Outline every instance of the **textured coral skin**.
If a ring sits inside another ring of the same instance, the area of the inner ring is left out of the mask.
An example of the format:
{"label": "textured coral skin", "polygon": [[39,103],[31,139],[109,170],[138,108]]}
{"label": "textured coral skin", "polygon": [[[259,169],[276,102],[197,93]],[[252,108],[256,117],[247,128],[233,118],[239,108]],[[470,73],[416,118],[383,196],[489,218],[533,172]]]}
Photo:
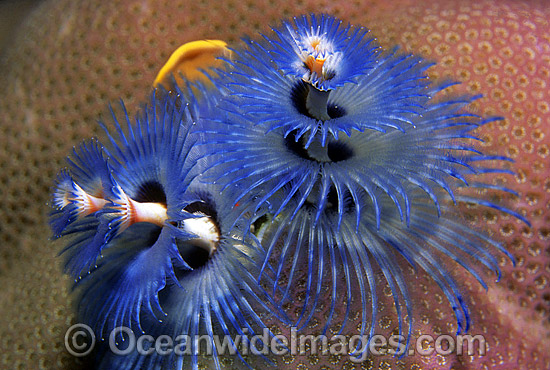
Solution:
{"label": "textured coral skin", "polygon": [[[463,82],[454,92],[486,95],[471,107],[485,115],[502,115],[506,120],[483,127],[484,151],[514,157],[517,176],[502,176],[502,181],[519,192],[521,197],[508,203],[519,208],[533,223],[530,229],[508,217],[468,210],[469,220],[504,241],[518,262],[516,267],[502,258],[503,279],[486,292],[464,274],[465,291],[470,295],[474,322],[472,334],[485,334],[490,347],[486,356],[438,356],[398,359],[386,356],[355,365],[346,357],[285,356],[277,359],[280,368],[297,369],[344,368],[486,369],[543,369],[549,367],[550,317],[550,184],[549,149],[550,121],[549,89],[550,71],[550,6],[544,1],[427,1],[419,5],[414,1],[327,2],[307,0],[277,4],[266,1],[223,2],[149,1],[78,2],[46,0],[24,23],[6,56],[0,63],[0,137],[0,184],[3,203],[0,212],[0,315],[3,319],[0,331],[1,368],[77,368],[78,362],[65,351],[62,338],[72,319],[66,278],[61,275],[60,261],[55,258],[58,246],[43,241],[48,237],[46,206],[50,186],[72,145],[100,131],[95,118],[104,111],[107,103],[124,97],[131,112],[144,99],[158,69],[178,45],[195,39],[216,38],[235,43],[240,35],[266,29],[281,18],[309,12],[328,12],[353,23],[368,26],[384,47],[397,45],[440,63],[429,71],[432,77],[457,79]],[[421,274],[412,274],[418,306],[417,328],[424,333],[454,333],[454,315],[437,289]],[[389,331],[393,326],[390,296],[378,317]]]}

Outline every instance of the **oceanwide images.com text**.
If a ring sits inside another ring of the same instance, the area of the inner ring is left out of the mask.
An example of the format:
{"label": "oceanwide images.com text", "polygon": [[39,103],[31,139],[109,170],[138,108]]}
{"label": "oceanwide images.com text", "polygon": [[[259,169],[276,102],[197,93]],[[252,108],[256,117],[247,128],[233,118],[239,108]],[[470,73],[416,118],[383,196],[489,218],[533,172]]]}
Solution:
{"label": "oceanwide images.com text", "polygon": [[[341,335],[314,335],[298,334],[297,329],[293,326],[289,336],[272,334],[265,327],[261,334],[251,334],[245,327],[241,333],[233,336],[221,335],[194,335],[179,335],[175,337],[164,335],[156,337],[146,334],[137,335],[128,327],[117,327],[111,331],[107,343],[110,351],[118,355],[128,355],[136,351],[143,356],[158,355],[165,356],[169,355],[184,356],[196,353],[207,355],[213,354],[215,345],[217,355],[234,355],[238,353],[242,355],[288,355],[349,355],[352,362],[364,362],[368,356],[391,356],[414,355],[429,356],[435,354],[444,355],[484,355],[486,350],[486,339],[481,335],[444,335],[434,336],[425,334],[411,340],[407,347],[406,338],[402,335],[385,336],[378,334],[371,337],[358,335],[347,336]],[[81,357],[90,354],[96,343],[96,337],[92,329],[84,324],[75,324],[68,329],[65,335],[65,345],[68,352],[75,356]]]}

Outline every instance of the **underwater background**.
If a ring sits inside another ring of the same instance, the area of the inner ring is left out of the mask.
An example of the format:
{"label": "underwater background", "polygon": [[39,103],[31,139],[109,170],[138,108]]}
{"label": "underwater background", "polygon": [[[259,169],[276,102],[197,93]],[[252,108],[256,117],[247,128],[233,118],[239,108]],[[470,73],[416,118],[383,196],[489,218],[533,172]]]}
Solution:
{"label": "underwater background", "polygon": [[[500,115],[506,119],[485,125],[478,134],[484,139],[483,152],[513,157],[515,175],[497,179],[521,194],[517,199],[507,199],[508,205],[522,212],[531,221],[531,228],[496,212],[464,209],[464,219],[504,243],[517,261],[515,268],[505,256],[499,256],[503,278],[486,291],[472,278],[458,269],[473,316],[472,334],[483,334],[489,343],[486,356],[373,357],[361,364],[352,364],[347,356],[284,356],[277,361],[279,369],[485,369],[544,369],[550,367],[550,221],[550,147],[550,87],[550,6],[547,1],[340,1],[173,1],[41,1],[6,42],[0,61],[0,195],[3,203],[0,212],[0,367],[8,369],[70,369],[82,367],[83,361],[72,357],[63,346],[64,333],[74,321],[69,278],[62,275],[57,246],[48,240],[51,234],[47,225],[49,190],[70,149],[84,138],[99,134],[98,117],[107,113],[107,104],[122,98],[131,113],[148,97],[154,77],[174,49],[185,42],[204,38],[221,39],[238,46],[240,37],[267,30],[282,19],[306,13],[329,13],[353,24],[366,26],[385,49],[399,44],[403,51],[413,52],[438,63],[427,72],[434,79],[453,79],[464,83],[453,88],[455,94],[484,94],[484,98],[473,103],[469,109],[485,116]],[[455,315],[437,287],[421,271],[408,271],[415,305],[415,332],[440,334],[456,332]],[[380,303],[379,326],[391,330],[396,326],[391,296]],[[353,320],[348,331],[354,332]]]}

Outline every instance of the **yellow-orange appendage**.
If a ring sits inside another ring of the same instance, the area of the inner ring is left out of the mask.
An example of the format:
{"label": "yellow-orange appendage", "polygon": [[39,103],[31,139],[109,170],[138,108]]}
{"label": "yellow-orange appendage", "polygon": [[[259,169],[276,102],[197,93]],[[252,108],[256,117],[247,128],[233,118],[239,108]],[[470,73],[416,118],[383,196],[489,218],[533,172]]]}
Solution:
{"label": "yellow-orange appendage", "polygon": [[153,84],[155,88],[162,84],[167,88],[171,85],[171,77],[173,76],[177,84],[179,85],[186,80],[190,82],[194,82],[199,81],[208,85],[210,84],[210,79],[201,71],[211,68],[220,68],[224,66],[225,62],[217,57],[222,57],[231,58],[231,52],[227,47],[227,43],[220,40],[199,40],[184,44],[174,51],[166,63],[159,72]]}
{"label": "yellow-orange appendage", "polygon": [[316,73],[320,78],[322,75],[323,67],[325,60],[325,59],[316,58],[312,56],[308,56],[308,57],[305,63],[312,73]]}

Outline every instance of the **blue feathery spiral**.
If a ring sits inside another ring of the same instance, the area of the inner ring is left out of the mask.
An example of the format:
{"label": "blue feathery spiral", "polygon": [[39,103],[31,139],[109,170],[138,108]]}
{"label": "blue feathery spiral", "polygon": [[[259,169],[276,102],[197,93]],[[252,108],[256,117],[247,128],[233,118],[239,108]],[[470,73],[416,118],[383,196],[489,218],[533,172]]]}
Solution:
{"label": "blue feathery spiral", "polygon": [[[384,53],[375,47],[359,46],[372,43],[372,39],[355,44],[359,32],[344,40],[359,48],[355,52],[361,54],[351,59],[343,57],[339,67],[355,77],[322,89],[308,79],[284,71],[295,63],[292,57],[284,54],[281,44],[264,37],[264,42],[247,41],[247,48],[243,50],[234,50],[235,60],[231,61],[233,68],[226,75],[226,83],[235,105],[243,108],[243,115],[252,115],[256,124],[262,126],[266,131],[282,128],[285,136],[293,134],[297,140],[305,136],[305,148],[309,147],[317,133],[323,146],[330,135],[337,139],[340,133],[350,134],[354,130],[363,131],[367,129],[384,132],[388,130],[398,129],[402,131],[414,125],[413,117],[421,115],[424,104],[435,94],[448,85],[432,86],[424,73],[432,65],[419,57],[398,54],[396,50]],[[321,30],[327,43],[331,42],[332,33]],[[326,82],[337,79],[340,74],[339,68],[334,77]],[[287,57],[277,59],[280,54]],[[362,31],[361,37],[367,38]],[[309,33],[305,28],[302,33]]]}
{"label": "blue feathery spiral", "polygon": [[[103,279],[111,279],[112,292],[96,292],[85,295],[81,302],[103,298],[104,303],[100,310],[89,303],[82,306],[96,315],[94,326],[98,331],[124,324],[131,325],[139,322],[142,309],[154,315],[162,312],[158,302],[157,293],[169,282],[177,282],[174,272],[174,266],[192,269],[181,257],[175,243],[176,238],[190,239],[193,235],[173,225],[192,217],[182,211],[186,203],[182,195],[192,180],[191,165],[186,161],[192,143],[187,138],[191,127],[186,106],[177,107],[170,100],[165,100],[162,111],[157,112],[154,99],[151,108],[146,110],[142,118],[137,118],[134,126],[125,112],[126,120],[122,126],[115,117],[115,137],[106,129],[111,145],[110,150],[93,141],[89,145],[83,144],[80,151],[75,150],[74,160],[69,160],[70,168],[61,172],[53,199],[64,200],[66,205],[54,202],[57,208],[52,218],[55,232],[68,241],[61,253],[66,257],[65,270],[77,280],[77,286],[83,277],[95,276],[96,263],[115,239],[135,223],[152,222],[158,226],[159,236],[123,267],[115,270],[110,277],[104,275]],[[67,224],[61,228],[58,213],[74,214],[74,207],[80,211],[80,217],[65,217]],[[93,194],[96,207],[86,206],[86,199]],[[75,196],[74,191],[63,194],[64,190],[71,188],[83,189]],[[178,124],[183,121],[188,122],[186,126]],[[144,213],[140,208],[147,209]]]}
{"label": "blue feathery spiral", "polygon": [[[297,267],[304,263],[308,264],[306,304],[298,323],[303,327],[312,316],[326,272],[335,278],[337,269],[344,272],[348,297],[352,296],[350,279],[357,279],[365,315],[366,293],[374,291],[371,264],[377,263],[394,293],[398,311],[400,295],[408,312],[412,308],[402,274],[393,260],[399,255],[430,273],[446,295],[457,316],[459,331],[469,328],[469,314],[456,282],[434,256],[441,252],[463,266],[484,285],[470,258],[498,272],[493,252],[504,251],[497,243],[452,221],[451,210],[456,202],[471,202],[507,213],[527,223],[519,213],[485,200],[455,194],[458,187],[487,188],[512,193],[509,189],[480,182],[475,177],[486,172],[511,172],[500,168],[509,158],[484,155],[473,145],[478,139],[472,130],[501,118],[484,118],[466,111],[465,107],[479,96],[442,98],[437,93],[455,83],[433,84],[424,73],[431,64],[416,56],[377,52],[363,29],[341,28],[339,21],[326,15],[295,19],[294,26],[287,23],[274,31],[274,40],[265,35],[262,42],[247,41],[246,49],[235,51],[236,59],[231,61],[232,69],[222,75],[221,85],[226,88],[215,112],[198,129],[209,139],[212,180],[226,188],[239,184],[241,190],[235,201],[254,193],[253,211],[269,203],[274,224],[268,227],[262,242],[268,250],[268,258],[276,256],[274,295],[283,272],[290,276],[282,298],[292,300],[291,288]],[[301,46],[316,36],[316,45],[327,44],[326,50],[343,50],[362,44],[363,49],[330,64],[322,84],[303,71],[308,55],[318,56],[315,51]],[[336,284],[332,279],[333,297],[331,308],[334,313]],[[367,317],[362,318],[362,332],[368,323]],[[376,312],[376,298],[371,311]],[[430,229],[432,223],[438,232]]]}
{"label": "blue feathery spiral", "polygon": [[[67,228],[80,217],[81,218],[85,216],[82,204],[82,195],[85,193],[100,199],[105,192],[109,192],[112,185],[109,168],[101,145],[97,140],[92,139],[88,142],[84,142],[77,148],[73,148],[73,159],[67,158],[71,169],[63,169],[58,175],[53,188],[51,203],[53,210],[50,216],[50,225],[53,231],[54,237],[60,237]],[[78,273],[84,268],[79,267]]]}
{"label": "blue feathery spiral", "polygon": [[[441,262],[440,255],[451,259],[464,268],[487,290],[480,266],[492,270],[500,279],[500,268],[494,253],[501,252],[513,260],[512,256],[498,243],[486,236],[455,221],[456,215],[450,196],[442,194],[443,201],[439,209],[433,206],[432,201],[427,194],[418,189],[411,189],[410,194],[411,211],[409,223],[405,225],[391,198],[380,189],[378,195],[382,224],[377,228],[377,216],[372,212],[373,204],[369,196],[365,201],[368,206],[362,209],[358,226],[352,197],[348,195],[341,205],[333,195],[332,204],[324,209],[319,219],[314,205],[306,202],[295,215],[289,210],[284,210],[262,233],[262,242],[268,250],[268,257],[275,256],[277,262],[274,267],[262,272],[262,276],[269,275],[269,281],[274,281],[273,294],[283,302],[294,299],[296,275],[305,270],[305,297],[301,305],[301,313],[294,324],[300,329],[308,324],[324,298],[324,288],[329,288],[329,311],[321,333],[326,333],[328,328],[335,324],[333,318],[337,307],[345,313],[337,325],[343,330],[349,318],[352,299],[359,299],[361,306],[360,336],[373,337],[376,326],[368,324],[377,322],[378,302],[375,274],[380,271],[391,289],[397,314],[399,335],[406,332],[407,347],[413,328],[411,319],[405,331],[403,320],[403,312],[412,318],[412,303],[403,269],[404,262],[428,272],[444,293],[456,315],[459,333],[467,331],[470,325],[469,311],[458,284],[451,275],[452,270]],[[337,300],[337,295],[344,293],[344,301]],[[285,283],[280,282],[283,275]],[[357,346],[367,346],[363,343]]]}
{"label": "blue feathery spiral", "polygon": [[[338,65],[355,78],[351,82],[335,85],[333,89],[321,91],[306,79],[284,71],[296,63],[290,54],[281,52],[281,44],[268,40],[261,45],[250,41],[247,49],[235,52],[236,58],[221,84],[227,91],[218,106],[226,113],[217,113],[202,130],[209,133],[209,145],[215,146],[219,165],[227,169],[222,172],[225,184],[244,183],[242,196],[251,191],[265,194],[261,199],[265,201],[285,185],[291,185],[283,206],[300,190],[302,198],[298,206],[309,197],[315,197],[319,216],[325,206],[330,188],[337,188],[340,199],[346,191],[354,195],[360,190],[372,195],[377,187],[384,189],[400,208],[398,196],[406,203],[401,217],[407,217],[410,211],[402,183],[411,182],[431,193],[434,185],[449,189],[448,176],[461,177],[464,172],[461,156],[450,153],[452,140],[463,137],[465,129],[479,125],[480,119],[470,115],[460,110],[471,99],[461,99],[430,105],[430,98],[449,84],[433,86],[423,73],[430,64],[418,57],[399,55],[395,53],[384,54],[365,48],[361,57],[344,58]],[[347,43],[370,46],[371,40],[363,41],[366,32],[358,31],[344,38],[338,24],[332,17],[311,17],[310,25],[302,19],[296,22],[297,32],[305,37],[313,32],[323,36],[323,42],[331,44],[335,38],[340,49],[347,50]],[[281,39],[301,40],[293,33],[283,37],[291,28],[286,23],[284,30],[275,30]],[[442,142],[434,147],[433,133],[437,130]],[[409,152],[410,156],[394,157],[392,150]],[[273,61],[273,52],[288,57]],[[463,126],[449,131],[446,125]],[[397,139],[388,146],[385,141]],[[349,72],[357,65],[357,73]],[[357,215],[362,205],[357,203]],[[339,76],[340,69],[336,69],[335,76]]]}
{"label": "blue feathery spiral", "polygon": [[[160,322],[150,316],[142,318],[139,328],[132,326],[137,334],[144,333],[155,339],[165,334],[174,340],[183,334],[188,338],[182,353],[174,352],[168,355],[161,355],[153,351],[151,355],[145,356],[135,350],[123,356],[112,353],[106,343],[100,348],[99,365],[100,369],[187,368],[198,369],[198,357],[200,350],[193,338],[201,336],[208,338],[214,368],[220,369],[217,342],[225,341],[225,356],[228,350],[246,363],[240,352],[245,345],[248,352],[255,351],[261,355],[261,348],[269,343],[250,343],[248,338],[267,331],[269,340],[273,339],[273,333],[267,328],[262,319],[265,315],[274,316],[286,323],[286,317],[265,291],[258,286],[256,277],[259,272],[257,261],[265,259],[265,252],[257,239],[249,233],[245,238],[244,231],[248,223],[234,223],[240,212],[228,204],[226,194],[222,195],[216,186],[200,184],[197,180],[183,194],[189,202],[184,209],[201,222],[201,218],[208,217],[212,222],[211,226],[218,237],[213,246],[206,238],[176,238],[175,243],[182,258],[192,269],[175,267],[175,281],[159,291],[159,304],[164,313]],[[96,312],[102,312],[107,302],[100,296],[113,290],[113,284],[128,265],[156,238],[160,239],[158,227],[151,225],[138,228],[136,223],[122,237],[112,241],[97,269],[88,277],[83,279],[81,285],[80,311],[85,313],[87,322],[97,322]],[[125,348],[123,335],[115,337],[121,348]],[[267,365],[271,363],[269,359],[264,358]]]}
{"label": "blue feathery spiral", "polygon": [[[66,271],[77,279],[75,288],[78,292],[78,316],[101,336],[120,326],[126,326],[135,332],[158,336],[165,334],[208,335],[214,348],[213,356],[216,368],[220,368],[213,339],[214,329],[222,328],[217,334],[252,336],[265,330],[260,311],[287,320],[256,280],[259,267],[255,262],[265,260],[265,252],[253,234],[243,232],[241,213],[214,185],[205,185],[196,180],[202,171],[196,159],[202,156],[203,147],[194,146],[192,112],[199,113],[201,108],[191,108],[177,96],[173,98],[167,95],[159,101],[155,97],[133,123],[124,109],[124,122],[120,123],[114,114],[114,131],[103,125],[111,145],[104,147],[95,140],[81,145],[69,162],[70,167],[61,172],[54,188],[52,226],[55,236],[64,238],[68,244],[62,252],[66,259]],[[191,356],[143,356],[135,351],[119,364],[120,357],[105,353],[99,358],[101,368],[139,368],[147,361],[153,368],[159,364],[175,365],[189,359],[193,370],[198,368],[198,349],[195,342],[189,342]],[[251,346],[244,338],[242,344],[231,342],[240,358],[239,345]],[[90,203],[100,204],[95,209]],[[261,209],[255,217],[262,216]]]}

